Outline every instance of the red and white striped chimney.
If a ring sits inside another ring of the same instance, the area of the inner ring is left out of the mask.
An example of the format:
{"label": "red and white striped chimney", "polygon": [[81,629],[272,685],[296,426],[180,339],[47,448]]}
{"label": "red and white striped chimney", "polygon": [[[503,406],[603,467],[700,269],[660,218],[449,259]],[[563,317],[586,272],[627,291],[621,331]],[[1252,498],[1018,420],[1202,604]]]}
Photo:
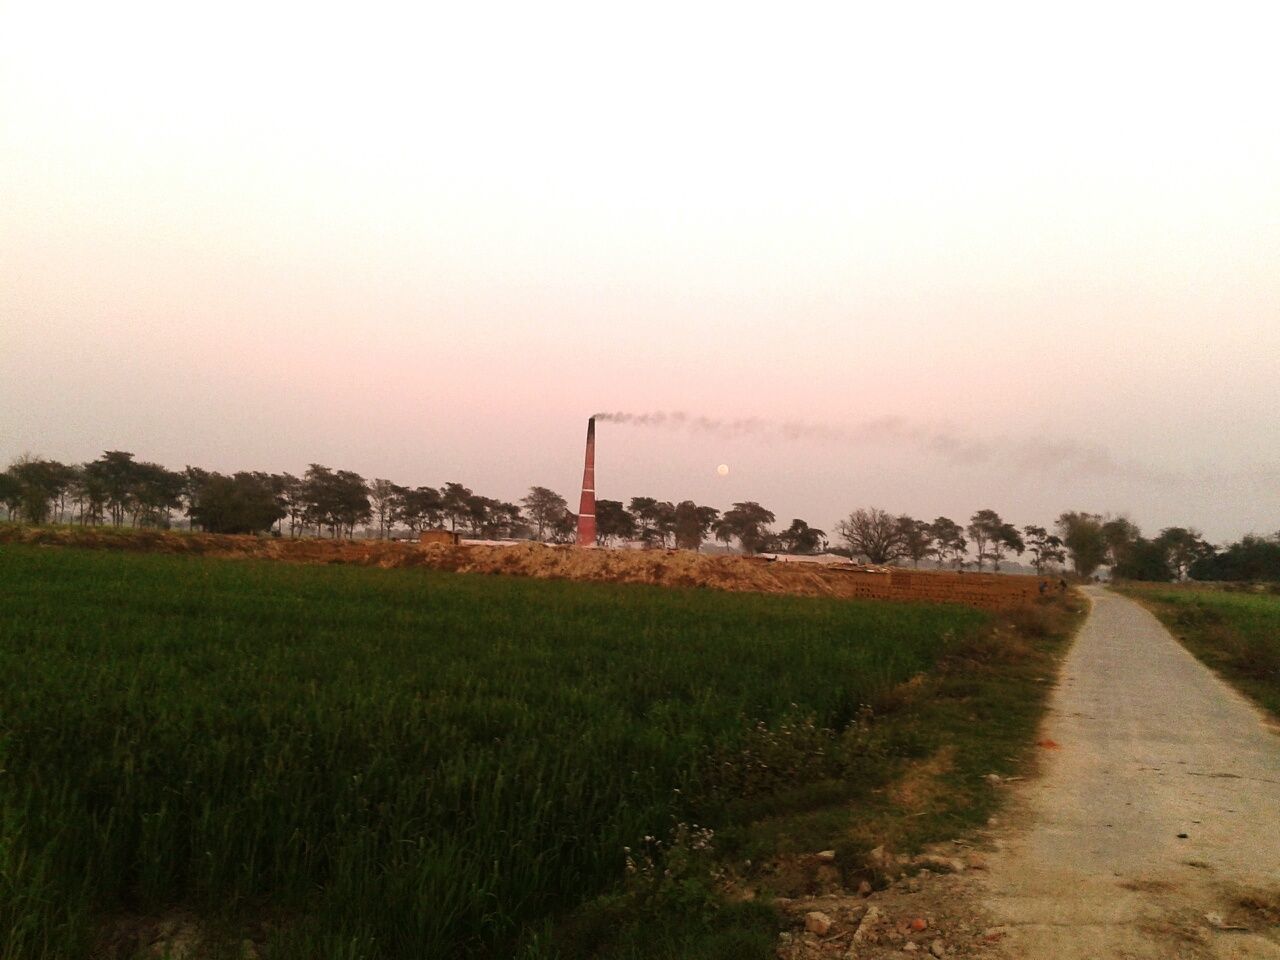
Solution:
{"label": "red and white striped chimney", "polygon": [[584,474],[577,528],[577,546],[595,546],[596,542],[595,494],[594,479],[595,437],[595,417],[589,418],[586,442]]}

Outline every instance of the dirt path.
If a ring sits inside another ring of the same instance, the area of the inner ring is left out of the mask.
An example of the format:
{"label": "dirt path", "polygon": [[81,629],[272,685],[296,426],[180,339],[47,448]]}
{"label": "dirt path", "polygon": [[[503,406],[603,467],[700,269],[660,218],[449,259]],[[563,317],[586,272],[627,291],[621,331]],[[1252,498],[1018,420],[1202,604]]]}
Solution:
{"label": "dirt path", "polygon": [[1152,615],[1133,602],[1098,588],[1088,590],[1094,607],[1069,656],[1046,723],[1043,775],[1017,787],[1011,828],[1003,829],[983,883],[985,907],[1006,930],[1002,945],[1010,958],[1280,958],[1280,917],[1275,913],[1280,891],[1280,739],[1257,710],[1184,651]]}

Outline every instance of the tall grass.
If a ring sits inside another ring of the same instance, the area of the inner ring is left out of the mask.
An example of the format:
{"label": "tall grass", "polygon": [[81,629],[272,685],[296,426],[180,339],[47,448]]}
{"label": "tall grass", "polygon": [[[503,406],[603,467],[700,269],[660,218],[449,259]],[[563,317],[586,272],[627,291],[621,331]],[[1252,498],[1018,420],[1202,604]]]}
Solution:
{"label": "tall grass", "polygon": [[987,620],[964,608],[893,605],[334,567],[312,567],[4,546],[0,551],[0,957],[6,960],[88,956],[104,918],[182,908],[234,923],[253,916],[274,923],[273,957],[396,958],[506,955],[525,933],[620,881],[624,848],[686,816],[717,824],[730,808],[708,759],[726,757],[762,723],[774,728],[798,718],[838,729]]}

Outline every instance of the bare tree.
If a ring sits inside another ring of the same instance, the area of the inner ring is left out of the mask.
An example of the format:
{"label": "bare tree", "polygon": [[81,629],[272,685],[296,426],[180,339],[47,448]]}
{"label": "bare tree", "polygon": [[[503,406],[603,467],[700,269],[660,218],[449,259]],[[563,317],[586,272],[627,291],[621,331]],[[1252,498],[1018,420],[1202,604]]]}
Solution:
{"label": "bare tree", "polygon": [[897,518],[885,511],[877,508],[855,510],[847,519],[838,522],[837,531],[845,540],[854,556],[863,555],[873,564],[886,564],[902,555],[904,543],[902,531]]}

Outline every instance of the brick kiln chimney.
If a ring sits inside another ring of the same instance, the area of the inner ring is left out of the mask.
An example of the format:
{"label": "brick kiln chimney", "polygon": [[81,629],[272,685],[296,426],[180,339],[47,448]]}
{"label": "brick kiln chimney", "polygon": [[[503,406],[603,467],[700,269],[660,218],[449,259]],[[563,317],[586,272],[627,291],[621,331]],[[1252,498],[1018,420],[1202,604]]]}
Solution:
{"label": "brick kiln chimney", "polygon": [[589,418],[586,442],[584,474],[577,528],[577,546],[594,546],[596,541],[595,493],[594,482],[595,438],[595,417]]}

